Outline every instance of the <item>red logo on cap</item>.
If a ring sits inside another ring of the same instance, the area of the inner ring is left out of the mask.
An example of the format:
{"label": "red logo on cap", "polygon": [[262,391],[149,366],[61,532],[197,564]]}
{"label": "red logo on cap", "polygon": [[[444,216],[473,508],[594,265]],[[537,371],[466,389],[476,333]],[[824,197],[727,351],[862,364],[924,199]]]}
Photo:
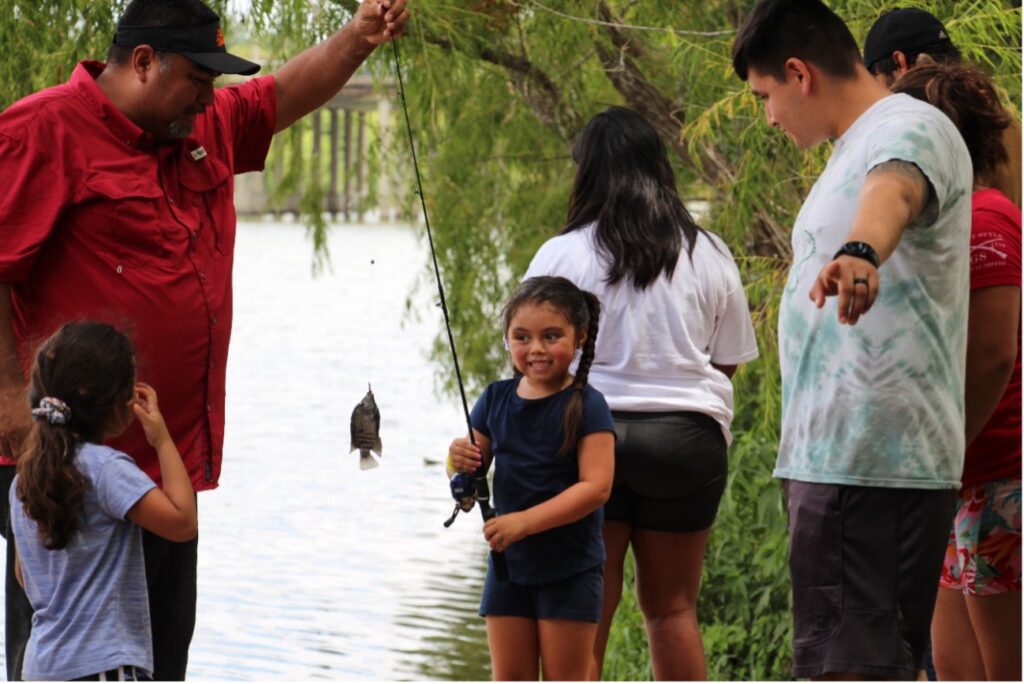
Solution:
{"label": "red logo on cap", "polygon": [[216,42],[218,47],[225,47],[225,41],[223,33],[219,26],[216,30]]}

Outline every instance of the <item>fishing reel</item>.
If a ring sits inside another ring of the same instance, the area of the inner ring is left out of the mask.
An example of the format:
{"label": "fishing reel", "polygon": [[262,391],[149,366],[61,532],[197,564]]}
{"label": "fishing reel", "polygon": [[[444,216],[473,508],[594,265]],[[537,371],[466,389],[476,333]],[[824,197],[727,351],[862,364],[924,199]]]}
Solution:
{"label": "fishing reel", "polygon": [[455,505],[452,515],[443,523],[446,528],[452,524],[460,511],[465,512],[471,511],[476,501],[477,491],[475,480],[472,474],[458,472],[450,479],[450,487],[452,496],[455,501]]}

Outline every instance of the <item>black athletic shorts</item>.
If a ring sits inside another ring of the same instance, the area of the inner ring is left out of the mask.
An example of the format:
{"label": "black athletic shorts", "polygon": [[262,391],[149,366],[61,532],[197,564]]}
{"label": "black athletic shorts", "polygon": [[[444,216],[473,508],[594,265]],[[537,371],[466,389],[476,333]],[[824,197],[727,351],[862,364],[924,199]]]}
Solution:
{"label": "black athletic shorts", "polygon": [[671,532],[696,532],[710,527],[715,518],[727,478],[727,447],[721,427],[716,420],[705,414],[696,412],[633,412],[613,411],[616,434],[615,455],[615,478],[611,495],[604,508],[605,520],[627,521],[637,528]]}
{"label": "black athletic shorts", "polygon": [[852,674],[867,679],[917,680],[929,638],[929,631],[947,539],[957,500],[957,491],[866,487],[783,480],[789,519],[790,557],[794,622],[793,651],[793,677],[812,678],[831,673]]}

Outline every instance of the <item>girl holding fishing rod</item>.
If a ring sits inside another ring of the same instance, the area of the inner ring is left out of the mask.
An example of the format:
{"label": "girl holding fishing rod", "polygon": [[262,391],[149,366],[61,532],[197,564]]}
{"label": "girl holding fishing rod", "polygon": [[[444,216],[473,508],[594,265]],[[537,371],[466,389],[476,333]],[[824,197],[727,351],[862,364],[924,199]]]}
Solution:
{"label": "girl holding fishing rod", "polygon": [[[494,494],[498,515],[485,523],[484,534],[492,550],[506,554],[509,580],[500,581],[490,563],[479,611],[486,621],[494,680],[536,680],[542,672],[544,680],[584,680],[588,675],[602,605],[604,548],[602,537],[602,507],[612,489],[615,428],[605,398],[586,382],[594,354],[600,311],[599,301],[564,278],[542,277],[523,281],[503,311],[503,335],[513,363],[514,378],[489,384],[470,415],[475,445],[467,438],[455,439],[449,450],[450,469],[471,474],[495,461]],[[574,376],[569,369],[578,356],[578,366]]]}

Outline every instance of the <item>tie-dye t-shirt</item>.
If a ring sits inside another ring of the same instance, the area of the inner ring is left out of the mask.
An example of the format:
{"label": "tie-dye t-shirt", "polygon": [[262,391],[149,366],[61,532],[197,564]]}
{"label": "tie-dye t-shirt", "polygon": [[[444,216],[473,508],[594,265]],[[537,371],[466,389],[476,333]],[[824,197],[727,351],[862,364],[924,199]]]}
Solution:
{"label": "tie-dye t-shirt", "polygon": [[[903,94],[885,97],[863,113],[836,143],[827,165],[801,209],[793,229],[793,262],[781,303],[778,334],[783,387],[782,437],[774,476],[809,482],[886,487],[938,489],[959,487],[964,451],[964,382],[969,291],[969,250],[972,172],[968,150],[952,123],[934,107]],[[857,209],[860,190],[870,169],[891,159],[912,162],[926,175],[933,189],[932,201],[920,218],[906,228],[895,252],[880,268],[880,291],[874,306],[852,326],[838,324],[836,297],[830,297],[820,311],[808,295],[819,272],[846,241]]]}

